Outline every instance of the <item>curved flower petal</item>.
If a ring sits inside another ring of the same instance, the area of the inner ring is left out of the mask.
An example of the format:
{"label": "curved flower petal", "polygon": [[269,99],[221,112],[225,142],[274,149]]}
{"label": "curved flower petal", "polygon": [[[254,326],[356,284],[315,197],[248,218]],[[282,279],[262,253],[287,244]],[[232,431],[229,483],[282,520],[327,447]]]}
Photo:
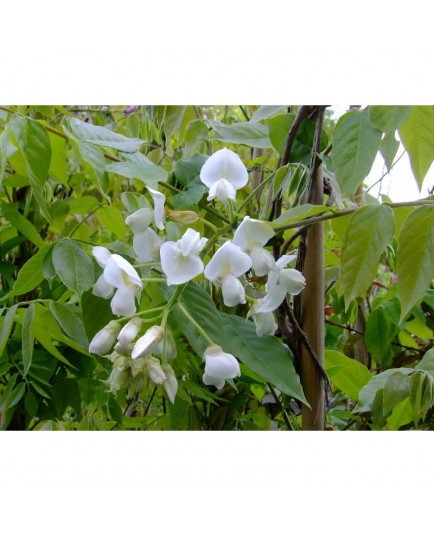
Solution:
{"label": "curved flower petal", "polygon": [[113,254],[104,269],[104,277],[108,283],[117,288],[123,286],[127,285],[131,287],[135,287],[135,291],[143,287],[142,283],[139,275],[129,262],[119,255]]}
{"label": "curved flower petal", "polygon": [[165,215],[164,208],[164,204],[166,199],[165,195],[158,191],[147,187],[147,189],[150,193],[154,203],[154,215],[155,223],[158,229],[164,230],[164,219]]}
{"label": "curved flower petal", "polygon": [[167,379],[163,381],[163,385],[165,389],[169,399],[173,405],[174,403],[178,387],[178,382],[174,372],[171,366],[167,364],[163,364],[161,367]]}
{"label": "curved flower petal", "polygon": [[216,152],[211,156],[210,156],[201,169],[200,178],[203,183],[210,188],[215,183],[221,179],[225,179],[231,183],[236,189],[240,189],[246,185],[248,181],[248,171],[238,155],[232,151],[225,148]]}
{"label": "curved flower petal", "polygon": [[136,359],[152,352],[152,351],[162,339],[164,335],[164,329],[160,326],[154,326],[149,328],[143,336],[139,338],[134,346],[133,350],[131,355],[132,359]]}
{"label": "curved flower petal", "polygon": [[200,238],[200,233],[190,228],[188,228],[182,237],[179,242],[179,247],[181,251],[184,256],[193,255],[197,255],[203,248],[207,241],[207,238]]}
{"label": "curved flower petal", "polygon": [[154,384],[161,384],[167,379],[160,362],[157,358],[150,356],[146,358],[145,362],[147,369],[149,377]]}
{"label": "curved flower petal", "polygon": [[282,255],[276,262],[276,266],[278,269],[282,269],[286,267],[285,266],[291,262],[296,259],[296,255]]}
{"label": "curved flower petal", "polygon": [[256,334],[260,337],[266,335],[274,335],[278,326],[274,320],[274,316],[272,312],[264,313],[259,313],[257,312],[252,314],[256,325]]}
{"label": "curved flower petal", "polygon": [[250,269],[252,265],[252,259],[237,246],[228,241],[220,247],[206,267],[204,273],[205,277],[211,281],[215,281],[220,277],[225,278],[228,274],[238,278]]}
{"label": "curved flower petal", "polygon": [[128,322],[121,330],[118,335],[117,340],[124,345],[131,343],[135,338],[139,332],[143,323],[142,319],[135,317]]}
{"label": "curved flower petal", "polygon": [[146,207],[138,210],[131,214],[125,219],[125,223],[132,229],[133,233],[141,233],[145,231],[154,221],[154,211],[150,208]]}
{"label": "curved flower petal", "polygon": [[96,296],[106,299],[110,298],[113,295],[114,287],[107,282],[103,274],[102,273],[95,283],[92,288],[92,293]]}
{"label": "curved flower petal", "polygon": [[272,271],[276,264],[273,256],[270,252],[265,249],[261,247],[253,247],[250,251],[250,256],[252,260],[252,267],[255,272],[257,276],[263,276],[267,275],[271,271]]}
{"label": "curved flower petal", "polygon": [[127,286],[121,285],[116,291],[111,301],[111,307],[113,314],[120,316],[130,316],[136,312],[135,298],[135,294],[134,290]]}
{"label": "curved flower petal", "polygon": [[279,284],[285,287],[288,292],[293,295],[297,295],[304,289],[306,284],[304,276],[298,270],[294,269],[282,269],[279,274],[278,279]]}
{"label": "curved flower petal", "polygon": [[167,277],[167,284],[169,285],[185,283],[203,272],[204,265],[201,259],[196,255],[191,254],[186,256],[183,255],[178,243],[169,241],[162,244],[160,249],[161,265],[163,270]]}
{"label": "curved flower petal", "polygon": [[207,348],[204,353],[205,369],[203,380],[206,385],[214,384],[218,389],[222,388],[226,379],[232,379],[241,375],[239,364],[236,358],[231,354],[223,352],[222,348],[216,344]]}
{"label": "curved flower petal", "polygon": [[227,275],[223,280],[222,285],[223,301],[226,306],[234,306],[238,304],[242,304],[246,303],[245,296],[245,291],[243,286],[239,280],[231,275]]}
{"label": "curved flower petal", "polygon": [[248,216],[246,216],[236,230],[233,239],[233,243],[239,246],[244,251],[248,251],[257,246],[263,246],[274,236],[275,232],[267,222],[253,219]]}
{"label": "curved flower petal", "polygon": [[101,246],[94,246],[92,249],[92,253],[96,260],[99,265],[103,268],[105,267],[111,256],[111,255],[110,251],[106,248]]}
{"label": "curved flower petal", "polygon": [[148,263],[158,261],[160,256],[160,248],[162,244],[162,240],[153,229],[149,228],[142,232],[135,234],[133,238],[133,249],[136,255],[137,261],[140,263]]}
{"label": "curved flower petal", "polygon": [[279,306],[284,300],[287,294],[287,289],[280,285],[275,285],[268,291],[265,297],[257,301],[254,307],[253,314],[262,313],[268,313],[276,310]]}
{"label": "curved flower petal", "polygon": [[112,347],[120,330],[121,326],[117,321],[110,321],[103,329],[96,333],[89,345],[89,353],[94,353],[102,355],[108,352]]}
{"label": "curved flower petal", "polygon": [[221,179],[215,183],[211,186],[207,200],[210,201],[216,197],[223,203],[227,203],[229,199],[234,200],[235,202],[236,196],[236,190],[234,186],[230,182],[225,179]]}

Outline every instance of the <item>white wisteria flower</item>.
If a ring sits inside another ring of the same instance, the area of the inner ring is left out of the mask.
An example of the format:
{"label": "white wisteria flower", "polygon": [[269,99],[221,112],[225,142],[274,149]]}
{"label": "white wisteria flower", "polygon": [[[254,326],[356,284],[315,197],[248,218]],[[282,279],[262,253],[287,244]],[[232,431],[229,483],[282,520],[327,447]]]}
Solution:
{"label": "white wisteria flower", "polygon": [[160,326],[155,325],[148,329],[143,336],[139,338],[135,344],[131,354],[132,359],[136,359],[144,356],[151,353],[153,350],[164,337],[164,329]]}
{"label": "white wisteria flower", "polygon": [[275,321],[274,316],[272,312],[268,312],[264,313],[253,312],[252,315],[256,325],[256,334],[260,337],[266,335],[274,335],[278,326]]}
{"label": "white wisteria flower", "polygon": [[143,324],[143,320],[137,317],[132,319],[122,328],[117,337],[118,341],[123,344],[126,345],[132,342],[138,334]]}
{"label": "white wisteria flower", "polygon": [[305,278],[298,270],[284,268],[288,263],[294,260],[295,256],[285,255],[276,261],[276,267],[268,275],[268,280],[266,286],[266,293],[265,297],[257,301],[253,309],[253,314],[262,313],[268,313],[277,309],[284,300],[287,294],[297,295],[305,288]]}
{"label": "white wisteria flower", "polygon": [[161,367],[166,378],[163,382],[163,387],[164,387],[169,398],[172,404],[174,403],[178,387],[178,382],[174,372],[171,366],[167,364],[163,364]]}
{"label": "white wisteria flower", "polygon": [[275,268],[275,261],[271,253],[262,247],[275,235],[274,231],[268,223],[258,220],[253,219],[248,216],[246,216],[235,232],[233,240],[233,244],[237,245],[252,258],[252,267],[257,276],[264,276],[270,271]]}
{"label": "white wisteria flower", "polygon": [[158,262],[160,258],[160,248],[163,242],[162,240],[153,229],[147,228],[145,231],[134,234],[133,241],[133,249],[136,256],[137,262],[142,263]]}
{"label": "white wisteria flower", "polygon": [[239,364],[236,358],[231,354],[223,352],[222,348],[218,345],[213,345],[208,347],[207,347],[204,353],[205,367],[205,371],[203,377],[203,381],[205,385],[214,385],[218,390],[222,389],[227,379],[232,379],[241,375]]}
{"label": "white wisteria flower", "polygon": [[203,166],[200,173],[200,179],[209,189],[209,195],[207,199],[211,200],[216,197],[225,204],[230,199],[235,200],[236,196],[236,191],[244,187],[248,181],[248,171],[238,155],[227,148],[223,148],[210,156]]}
{"label": "white wisteria flower", "polygon": [[199,252],[203,249],[208,239],[204,238],[200,238],[200,233],[190,228],[188,228],[181,239],[176,242],[172,241],[167,241],[161,245],[160,252],[162,270],[167,275],[167,285],[178,285],[191,280],[195,277],[203,272],[204,266],[202,261],[199,256]]}
{"label": "white wisteria flower", "polygon": [[204,274],[206,278],[222,288],[224,305],[233,306],[242,303],[246,303],[245,298],[245,290],[238,278],[240,277],[252,267],[252,259],[237,246],[230,241],[226,241],[214,255],[204,270]]}
{"label": "white wisteria flower", "polygon": [[167,380],[166,375],[162,368],[160,361],[156,358],[152,356],[148,356],[145,360],[145,364],[149,377],[154,384],[161,384]]}
{"label": "white wisteria flower", "polygon": [[108,353],[112,347],[121,328],[121,324],[114,320],[109,322],[106,326],[96,333],[89,345],[89,353],[93,353],[101,355]]}
{"label": "white wisteria flower", "polygon": [[92,291],[94,295],[107,299],[111,297],[115,289],[117,289],[111,301],[111,306],[113,314],[120,316],[128,316],[136,312],[135,299],[139,295],[143,285],[139,275],[129,262],[117,254],[111,254],[107,248],[100,246],[96,246],[91,250],[97,262],[104,270],[101,275],[93,286]]}
{"label": "white wisteria flower", "polygon": [[131,214],[125,219],[125,223],[131,228],[134,234],[141,233],[145,231],[154,222],[156,226],[159,230],[164,230],[164,225],[165,213],[164,206],[166,198],[165,195],[160,192],[149,187],[146,187],[152,197],[154,208],[145,207],[138,210]]}

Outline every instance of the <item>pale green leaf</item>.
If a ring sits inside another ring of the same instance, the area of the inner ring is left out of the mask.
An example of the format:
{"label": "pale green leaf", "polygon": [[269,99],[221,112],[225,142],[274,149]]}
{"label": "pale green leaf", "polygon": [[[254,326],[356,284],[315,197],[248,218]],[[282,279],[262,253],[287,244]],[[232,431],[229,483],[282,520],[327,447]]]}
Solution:
{"label": "pale green leaf", "polygon": [[372,376],[368,369],[364,365],[340,352],[332,350],[326,350],[325,355],[325,368],[332,382],[343,392],[349,396],[354,400],[357,400],[360,390],[370,381]]}
{"label": "pale green leaf", "polygon": [[375,376],[360,390],[358,398],[359,402],[354,410],[357,413],[365,412],[370,410],[376,395],[379,390],[384,388],[385,385],[390,376],[398,372],[404,375],[407,375],[414,370],[410,368],[402,368],[398,369],[389,369]]}
{"label": "pale green leaf", "polygon": [[149,161],[151,163],[147,164],[134,162],[117,162],[106,165],[105,170],[132,179],[138,179],[145,183],[145,185],[155,189],[159,181],[166,182],[168,176],[168,172],[159,166],[154,164]]}
{"label": "pale green leaf", "polygon": [[282,114],[272,118],[267,121],[268,126],[269,130],[269,135],[271,143],[278,153],[282,156],[284,151],[287,137],[290,129],[293,123],[295,118],[295,114],[289,113],[285,114]]}
{"label": "pale green leaf", "polygon": [[85,252],[83,248],[79,243],[68,238],[64,238],[55,245],[52,255],[52,259],[55,270],[66,287],[79,293],[90,289],[95,281],[94,266],[92,262]]}
{"label": "pale green leaf", "polygon": [[341,117],[336,126],[333,139],[332,160],[334,173],[341,190],[351,196],[353,196],[359,186],[368,175],[375,159],[381,139],[381,131],[376,128],[370,123],[367,111],[350,112]]}
{"label": "pale green leaf", "polygon": [[245,123],[237,123],[230,125],[226,125],[220,122],[209,120],[210,124],[215,133],[214,139],[229,143],[240,144],[246,145],[252,147],[269,149],[272,145],[268,133],[268,127],[259,123],[243,122]]}
{"label": "pale green leaf", "polygon": [[410,106],[373,105],[372,105],[368,107],[369,119],[373,125],[384,132],[393,134],[398,128],[410,112],[411,108]]}
{"label": "pale green leaf", "polygon": [[393,235],[394,227],[394,218],[392,210],[388,205],[367,205],[360,208],[353,214],[345,231],[342,246],[340,265],[340,283],[343,289],[347,308],[352,300],[364,293],[372,283],[377,273],[379,259]]}
{"label": "pale green leaf", "polygon": [[434,272],[434,206],[420,206],[413,210],[403,223],[399,236],[396,257],[397,264],[396,269],[398,278],[397,283],[397,290],[402,306],[401,320],[403,319],[412,308],[424,295],[431,283]]}
{"label": "pale green leaf", "polygon": [[423,370],[427,372],[433,376],[434,378],[434,348],[432,348],[426,352],[423,357],[421,361],[416,365],[415,369],[419,370]]}
{"label": "pale green leaf", "polygon": [[284,212],[277,218],[270,223],[274,226],[281,226],[290,224],[295,222],[304,220],[313,216],[318,215],[322,213],[332,211],[332,209],[326,206],[314,205],[306,203],[307,204],[299,205]]}
{"label": "pale green leaf", "polygon": [[409,376],[401,373],[398,371],[390,375],[385,383],[383,393],[383,411],[385,415],[390,412],[400,403],[408,397],[410,393],[410,385]]}
{"label": "pale green leaf", "polygon": [[40,248],[45,244],[39,233],[32,223],[19,212],[16,208],[5,203],[1,203],[1,212],[4,218],[14,227],[22,234],[27,238],[35,245]]}
{"label": "pale green leaf", "polygon": [[381,154],[383,156],[388,172],[391,168],[400,145],[400,143],[395,137],[395,133],[387,133],[381,141],[379,149]]}
{"label": "pale green leaf", "polygon": [[410,161],[414,176],[420,191],[424,179],[434,159],[434,111],[432,106],[414,106],[409,114],[399,128],[399,132],[402,142],[410,157]]}
{"label": "pale green leaf", "polygon": [[285,110],[287,107],[283,105],[264,105],[258,107],[258,109],[254,112],[249,121],[252,122],[257,122],[264,119],[267,119]]}

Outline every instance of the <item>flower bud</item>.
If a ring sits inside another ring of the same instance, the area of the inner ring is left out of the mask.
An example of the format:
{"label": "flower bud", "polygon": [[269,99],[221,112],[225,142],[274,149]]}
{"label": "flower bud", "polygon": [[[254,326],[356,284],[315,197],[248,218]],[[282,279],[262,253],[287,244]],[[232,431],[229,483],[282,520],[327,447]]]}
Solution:
{"label": "flower bud", "polygon": [[143,322],[140,318],[136,317],[128,322],[121,330],[117,338],[117,339],[122,345],[126,345],[133,341],[139,332]]}
{"label": "flower bud", "polygon": [[173,405],[177,393],[178,383],[174,372],[171,366],[167,364],[163,364],[161,368],[166,376],[166,380],[163,381],[163,385],[170,400]]}
{"label": "flower bud", "polygon": [[138,105],[129,105],[125,107],[123,111],[124,114],[130,114],[136,112],[138,108]]}
{"label": "flower bud", "polygon": [[154,384],[161,384],[167,379],[165,374],[158,359],[151,356],[148,356],[145,361],[148,372],[149,377]]}
{"label": "flower bud", "polygon": [[213,385],[218,389],[222,389],[225,384],[225,380],[234,378],[241,375],[239,364],[236,358],[231,354],[223,352],[222,348],[217,345],[212,345],[207,348],[204,353],[205,367],[205,372],[203,376],[203,381],[205,385]]}
{"label": "flower bud", "polygon": [[154,326],[149,328],[143,336],[139,338],[134,347],[131,356],[133,360],[151,353],[158,343],[163,339],[164,333],[164,329],[160,326]]}
{"label": "flower bud", "polygon": [[121,325],[116,321],[110,321],[108,325],[107,325],[95,335],[90,343],[89,348],[89,353],[95,353],[101,355],[107,353],[112,347],[121,328]]}
{"label": "flower bud", "polygon": [[196,222],[199,218],[198,214],[192,211],[179,211],[167,209],[166,208],[168,216],[177,223],[184,225],[188,225]]}

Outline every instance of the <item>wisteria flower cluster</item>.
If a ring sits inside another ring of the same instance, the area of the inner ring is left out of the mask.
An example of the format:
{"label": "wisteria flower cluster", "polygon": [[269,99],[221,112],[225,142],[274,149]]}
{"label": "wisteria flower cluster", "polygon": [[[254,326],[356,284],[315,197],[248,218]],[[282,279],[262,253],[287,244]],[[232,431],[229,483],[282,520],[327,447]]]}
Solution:
{"label": "wisteria flower cluster", "polygon": [[[133,234],[132,245],[137,265],[133,265],[120,255],[100,246],[93,247],[93,256],[103,271],[93,287],[93,293],[102,298],[111,300],[111,310],[118,320],[113,320],[93,337],[89,348],[90,352],[109,356],[113,363],[113,370],[108,382],[113,390],[125,387],[140,389],[147,380],[156,385],[163,385],[172,404],[176,395],[178,383],[174,372],[168,361],[176,356],[176,343],[166,321],[172,302],[163,311],[161,325],[155,325],[145,330],[141,312],[136,311],[145,282],[150,278],[143,277],[144,273],[149,274],[149,268],[164,278],[168,286],[179,287],[197,278],[205,279],[221,291],[223,303],[229,308],[249,302],[249,315],[254,319],[257,336],[274,335],[277,328],[274,313],[290,293],[295,296],[303,290],[305,283],[303,274],[287,265],[295,259],[295,255],[284,255],[276,261],[266,246],[275,234],[269,223],[245,216],[229,240],[223,234],[210,241],[190,226],[178,240],[168,240],[164,234],[166,214],[173,217],[175,212],[165,208],[166,197],[159,191],[146,187],[153,204],[127,216],[126,222]],[[200,179],[209,189],[208,200],[219,200],[231,215],[237,191],[248,183],[248,171],[237,154],[225,148],[208,157],[200,172]],[[227,381],[241,375],[238,360],[209,338],[198,324],[197,329],[206,339],[207,347],[203,355],[205,365],[203,379],[204,385],[212,385],[221,390]],[[194,222],[198,218],[176,212],[177,220]],[[265,281],[265,292],[260,290]],[[254,279],[261,282],[255,287]],[[142,269],[142,276],[136,271]]]}

